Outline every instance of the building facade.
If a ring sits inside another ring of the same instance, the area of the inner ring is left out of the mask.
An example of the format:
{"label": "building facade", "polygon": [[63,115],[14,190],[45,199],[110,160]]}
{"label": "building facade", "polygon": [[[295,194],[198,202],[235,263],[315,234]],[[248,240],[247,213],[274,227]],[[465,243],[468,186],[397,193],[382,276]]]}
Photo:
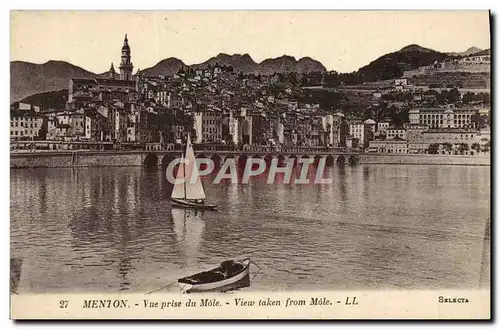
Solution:
{"label": "building facade", "polygon": [[386,132],[386,139],[390,140],[395,139],[401,139],[405,140],[406,138],[406,129],[399,127],[390,127],[385,130]]}
{"label": "building facade", "polygon": [[214,109],[205,109],[207,110],[198,111],[194,113],[194,126],[196,133],[196,143],[222,143],[222,112],[218,110]]}
{"label": "building facade", "polygon": [[349,134],[350,136],[358,141],[358,145],[363,146],[364,141],[365,137],[365,133],[364,124],[362,120],[358,119],[349,119],[348,122],[349,130]]}
{"label": "building facade", "polygon": [[422,124],[426,125],[430,128],[465,128],[472,127],[472,118],[474,114],[478,113],[478,109],[471,107],[457,107],[453,108],[421,108],[411,109],[409,112],[409,118],[410,124]]}
{"label": "building facade", "polygon": [[24,111],[20,112],[16,112],[12,113],[10,121],[10,138],[17,139],[41,139],[46,137],[41,135],[43,135],[43,129],[46,133],[45,120],[44,116],[40,115],[35,112],[29,112]]}
{"label": "building facade", "polygon": [[118,101],[125,102],[134,102],[138,100],[137,81],[132,80],[132,74],[133,66],[131,60],[131,52],[126,35],[121,54],[120,75],[120,79],[116,79],[116,74],[112,63],[110,69],[105,78],[80,78],[76,77],[70,78],[68,86],[68,108],[75,110],[85,107],[88,104],[95,101],[106,102]]}
{"label": "building facade", "polygon": [[369,143],[368,152],[375,153],[379,153],[400,154],[404,154],[408,153],[408,141],[392,140],[386,140],[384,141],[370,141]]}

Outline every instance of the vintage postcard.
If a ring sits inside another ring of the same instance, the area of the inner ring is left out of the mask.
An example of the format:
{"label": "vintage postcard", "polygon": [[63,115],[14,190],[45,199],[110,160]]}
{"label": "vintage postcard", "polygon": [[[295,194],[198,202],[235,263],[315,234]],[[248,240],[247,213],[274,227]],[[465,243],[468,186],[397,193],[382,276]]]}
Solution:
{"label": "vintage postcard", "polygon": [[10,15],[10,309],[11,319],[490,319],[490,244],[491,80],[490,13],[486,11],[12,11]]}

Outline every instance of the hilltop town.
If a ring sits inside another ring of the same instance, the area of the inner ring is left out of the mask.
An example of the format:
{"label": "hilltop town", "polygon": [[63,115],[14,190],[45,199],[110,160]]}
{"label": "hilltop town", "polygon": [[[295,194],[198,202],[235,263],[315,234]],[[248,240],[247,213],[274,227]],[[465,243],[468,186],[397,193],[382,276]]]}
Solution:
{"label": "hilltop town", "polygon": [[284,56],[280,61],[282,68],[279,72],[264,71],[254,72],[245,71],[219,61],[213,61],[204,66],[181,65],[173,74],[162,74],[156,70],[134,71],[129,42],[125,35],[118,69],[112,63],[109,71],[97,76],[74,76],[69,78],[67,90],[48,92],[27,97],[11,104],[11,149],[15,151],[86,150],[169,149],[179,147],[189,132],[196,147],[210,146],[239,149],[250,146],[338,148],[377,153],[470,155],[487,154],[490,150],[490,49],[460,54],[444,54],[414,45],[406,47],[395,53],[385,55],[356,72],[347,74],[323,70],[311,60],[299,61],[304,68],[294,72],[295,59]]}

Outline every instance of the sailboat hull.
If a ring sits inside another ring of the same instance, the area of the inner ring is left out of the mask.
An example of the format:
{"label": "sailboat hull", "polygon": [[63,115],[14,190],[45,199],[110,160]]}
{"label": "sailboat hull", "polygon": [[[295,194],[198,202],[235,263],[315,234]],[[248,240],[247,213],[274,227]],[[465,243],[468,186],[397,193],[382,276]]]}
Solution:
{"label": "sailboat hull", "polygon": [[172,205],[178,207],[187,208],[200,209],[211,210],[215,210],[217,209],[217,205],[210,204],[204,203],[198,204],[200,203],[193,202],[189,200],[171,198]]}

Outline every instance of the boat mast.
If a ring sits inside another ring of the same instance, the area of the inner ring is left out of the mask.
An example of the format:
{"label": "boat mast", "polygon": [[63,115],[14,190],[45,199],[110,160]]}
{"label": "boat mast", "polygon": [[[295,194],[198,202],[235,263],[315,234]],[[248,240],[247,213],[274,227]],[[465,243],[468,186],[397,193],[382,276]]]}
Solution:
{"label": "boat mast", "polygon": [[[184,189],[184,200],[187,200],[186,182],[186,174],[185,167],[186,163],[185,158],[183,155],[183,160],[184,162],[182,168],[183,166],[183,171],[184,183],[183,181]],[[187,154],[187,141],[186,144],[186,150],[185,154]]]}

